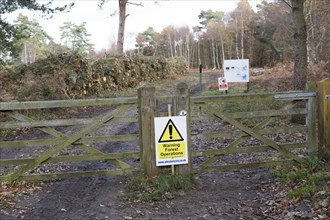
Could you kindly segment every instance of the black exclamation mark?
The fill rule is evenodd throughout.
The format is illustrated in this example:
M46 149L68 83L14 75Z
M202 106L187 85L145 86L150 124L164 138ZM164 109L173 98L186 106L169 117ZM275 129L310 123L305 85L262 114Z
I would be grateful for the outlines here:
M169 125L169 129L170 139L172 139L172 125Z

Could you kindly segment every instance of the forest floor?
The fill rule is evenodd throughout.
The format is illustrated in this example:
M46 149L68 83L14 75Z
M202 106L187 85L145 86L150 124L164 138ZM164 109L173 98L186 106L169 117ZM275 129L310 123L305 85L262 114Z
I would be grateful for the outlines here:
M242 219L328 219L328 210L315 214L313 209L305 204L303 200L292 200L288 199L287 191L267 169L246 170L225 172L203 173L193 176L195 184L191 190L174 192L172 196L165 197L159 201L151 201L147 202L123 200L119 197L128 193L127 186L131 180L131 176L92 177L54 181L47 181L36 183L24 183L14 186L1 185L0 195L6 197L6 202L0 203L0 219L136 219L226 219L231 220ZM217 78L220 72L214 71L204 72L203 79L203 89L211 89L217 86ZM195 73L190 77L183 77L175 81L184 80L191 86L191 93L196 94L200 93L199 80L199 74ZM268 81L271 76L277 78L274 71L269 76L267 70L262 69L256 71L253 77L256 82L264 77L268 84L275 81ZM156 83L159 93L173 89L174 80ZM278 70L277 76L280 80L273 85L290 86L286 80L282 80L284 75L289 78L291 74L285 74ZM93 114L102 113L102 108L95 112L95 108L83 114ZM134 91L123 92L129 95Z

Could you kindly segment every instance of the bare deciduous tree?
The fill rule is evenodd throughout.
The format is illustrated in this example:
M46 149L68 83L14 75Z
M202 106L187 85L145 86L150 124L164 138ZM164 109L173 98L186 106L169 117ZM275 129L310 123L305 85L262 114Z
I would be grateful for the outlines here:
M294 90L304 90L307 80L307 40L306 23L304 13L304 4L305 0L291 0L292 13L293 25L293 46L294 56L293 58L294 62L293 87Z

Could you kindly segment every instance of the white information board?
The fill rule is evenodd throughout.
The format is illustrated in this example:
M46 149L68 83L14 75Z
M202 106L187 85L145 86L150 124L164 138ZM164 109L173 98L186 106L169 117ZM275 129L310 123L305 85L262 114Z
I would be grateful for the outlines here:
M237 60L224 60L224 77L226 78L227 82L249 82L249 60L247 59L241 59Z
M186 116L173 116L171 117L158 117L154 118L155 126L155 136L156 158L156 166L162 166L182 164L188 164L187 137L187 129Z

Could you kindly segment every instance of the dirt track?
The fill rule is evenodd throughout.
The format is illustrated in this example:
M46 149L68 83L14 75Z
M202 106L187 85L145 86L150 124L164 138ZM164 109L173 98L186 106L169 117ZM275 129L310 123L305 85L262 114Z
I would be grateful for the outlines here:
M118 193L123 192L128 177L121 176L113 177L101 177L76 179L45 183L42 190L31 197L24 199L16 205L16 207L10 215L0 216L3 219L226 219L230 220L237 219L265 219L262 210L260 206L271 196L268 192L267 188L273 181L273 177L264 170L256 170L252 171L230 172L201 174L196 176L197 184L194 190L185 193L181 193L173 199L168 199L160 202L140 203L122 203L118 198ZM22 214L18 213L23 210Z

